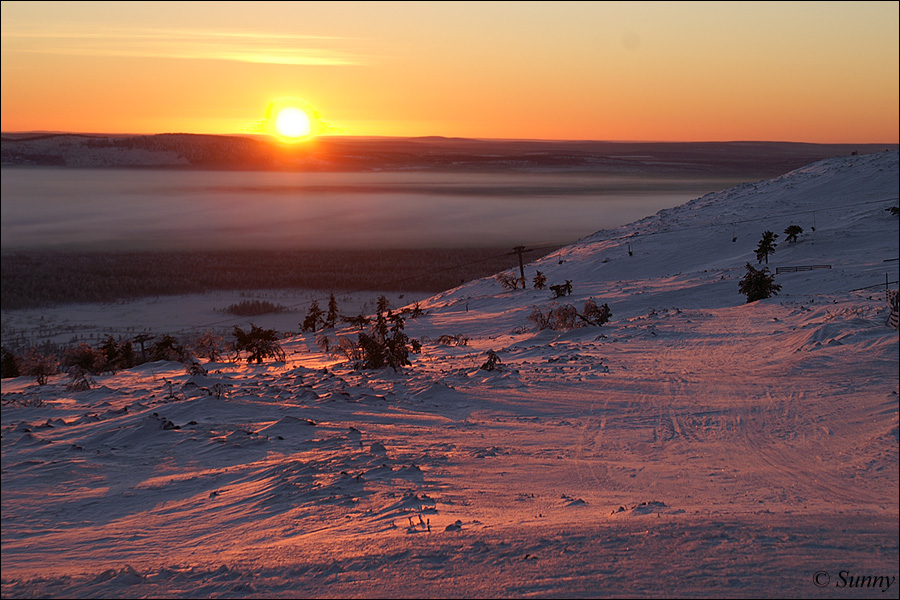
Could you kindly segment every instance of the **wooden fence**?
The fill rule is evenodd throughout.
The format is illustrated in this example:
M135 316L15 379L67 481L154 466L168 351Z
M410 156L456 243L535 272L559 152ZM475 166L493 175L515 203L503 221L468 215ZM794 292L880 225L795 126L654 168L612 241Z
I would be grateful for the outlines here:
M798 266L788 266L776 267L776 275L781 273L790 272L807 271L819 269L830 269L833 267L830 265L800 265Z

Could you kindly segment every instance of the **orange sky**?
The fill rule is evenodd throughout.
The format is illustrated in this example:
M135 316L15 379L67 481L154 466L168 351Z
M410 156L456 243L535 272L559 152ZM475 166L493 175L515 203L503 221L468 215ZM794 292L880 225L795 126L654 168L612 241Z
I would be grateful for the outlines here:
M900 22L899 2L127 2L4 2L2 6L2 131L52 130L112 133L246 133L260 128L271 103L278 99L294 98L318 116L318 134L402 136L432 135L487 138L702 141L771 140L835 143L898 143Z

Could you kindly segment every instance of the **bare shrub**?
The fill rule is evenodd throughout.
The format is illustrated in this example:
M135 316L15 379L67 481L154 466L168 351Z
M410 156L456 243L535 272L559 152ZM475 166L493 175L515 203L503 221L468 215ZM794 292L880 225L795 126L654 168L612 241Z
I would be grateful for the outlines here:
M565 331L573 329L577 326L578 311L575 307L569 304L565 304L550 310L550 325L551 329Z
M224 351L223 337L210 331L205 331L192 345L192 351L195 356L203 358L207 358L211 361L216 362L220 359Z
M68 348L65 352L61 362L61 366L67 369L73 368L85 372L93 374L100 374L104 369L107 362L106 357L102 352L85 343L79 343L77 346Z
M554 305L545 313L539 308L535 306L529 316L528 321L534 323L538 330L549 329L563 331L570 330L580 326L591 325L599 326L608 322L611 316L611 312L607 304L599 306L592 300L587 300L581 315L572 304Z
M469 340L468 336L459 334L455 335L441 335L437 340L439 344L451 346L466 346Z
M504 272L497 275L495 278L504 290L514 290L521 286L525 290L525 282L523 278L517 277L511 273L507 272Z
M336 351L343 355L350 361L360 361L362 358L362 353L358 345L351 338L345 337L339 337L337 341L337 346Z
M557 330L569 330L576 327L576 319L578 316L578 311L574 306L567 304L559 306L554 305L546 313L542 312L538 307L534 307L528 318L528 320L536 324L538 330L550 329Z
M65 387L66 391L72 392L85 391L90 390L92 386L92 382L87 371L77 366L73 366L69 368L68 373L70 380Z
M32 394L9 394L0 399L0 403L3 406L18 407L41 407L45 405L45 401L40 395Z
M586 324L600 326L608 322L612 315L609 306L605 303L599 307L593 299L589 299L585 301L582 313L580 317Z
M192 361L189 365L186 365L186 369L190 375L208 375L208 370L203 367L200 363L196 361Z
M47 383L49 376L56 374L58 371L58 362L56 358L49 355L43 354L36 349L32 348L26 353L22 363L21 373L26 376L33 377L38 385L44 385Z
M553 298L558 298L566 296L571 295L573 290L571 280L566 280L564 284L557 285L553 285L549 286L551 290L554 294Z
M537 306L534 306L532 311L528 318L528 322L533 322L536 326L538 330L543 330L550 327L549 313L545 315Z

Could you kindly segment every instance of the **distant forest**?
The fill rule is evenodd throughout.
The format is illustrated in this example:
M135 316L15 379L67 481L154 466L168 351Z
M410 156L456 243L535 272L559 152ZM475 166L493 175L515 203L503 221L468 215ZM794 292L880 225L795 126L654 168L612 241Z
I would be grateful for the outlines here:
M43 307L76 303L114 302L147 297L199 293L217 290L306 289L329 291L397 291L437 293L477 278L489 276L519 265L511 247L470 249L362 250L287 250L179 252L4 252L0 257L0 277L3 310ZM530 261L550 253L557 248L543 248L524 255Z
M69 134L3 134L0 140L0 157L4 166L47 166L93 168L136 167L218 170L352 171L421 170L461 172L507 172L536 170L540 172L586 172L611 174L654 173L658 175L709 176L755 180L772 178L820 159L856 152L867 153L897 148L897 144L820 144L777 142L627 142L587 141L491 140L432 137L408 138L381 138L325 136L296 145L279 144L269 138L221 135L171 134L120 136Z

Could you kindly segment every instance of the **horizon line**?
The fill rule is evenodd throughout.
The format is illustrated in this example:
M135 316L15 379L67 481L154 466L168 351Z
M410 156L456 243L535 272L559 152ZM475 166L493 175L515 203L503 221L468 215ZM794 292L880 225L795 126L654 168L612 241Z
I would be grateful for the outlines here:
M556 138L503 138L432 135L406 136L330 134L321 134L293 144L299 144L318 139L329 138L383 140L417 140L430 139L450 141L493 142L593 143L667 144L702 144L715 143L728 144L751 143L824 145L900 146L900 142L815 142L792 140L739 139L733 140L663 140L641 139L600 139L590 138L578 139ZM42 137L65 136L102 137L131 137L167 135L182 135L220 137L240 137L285 143L274 136L256 133L197 133L176 131L152 133L111 133L44 130L29 130L25 131L0 131L0 136L29 136Z

